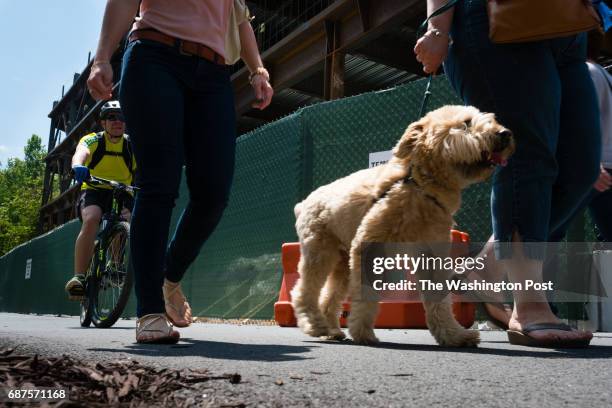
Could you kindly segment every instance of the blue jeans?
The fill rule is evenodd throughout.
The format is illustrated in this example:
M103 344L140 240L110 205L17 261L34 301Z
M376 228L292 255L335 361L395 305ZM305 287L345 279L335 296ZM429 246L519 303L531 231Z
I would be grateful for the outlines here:
M138 40L129 44L123 58L120 100L132 141L139 172L139 186L131 222L131 251L135 273L135 288L138 316L165 311L162 290L164 276L172 282L180 281L187 268L197 256L203 244L218 224L228 200L234 171L236 128L233 93L229 68L195 57L180 54L176 48L146 40ZM168 239L172 210L178 195L183 165L189 192L189 202L182 215L169 246Z
M597 178L601 146L599 114L595 91L586 64L586 34L530 43L500 45L492 44L488 37L488 19L485 0L463 0L456 5L452 30L453 43L445 63L445 70L452 85L465 103L495 114L500 123L514 132L517 149L506 167L498 169L494 175L491 202L493 230L497 259L511 257L511 247L502 243L511 242L513 232L518 232L524 242L547 242L550 231L571 218ZM534 259L544 259L543 246L525 245L526 255Z

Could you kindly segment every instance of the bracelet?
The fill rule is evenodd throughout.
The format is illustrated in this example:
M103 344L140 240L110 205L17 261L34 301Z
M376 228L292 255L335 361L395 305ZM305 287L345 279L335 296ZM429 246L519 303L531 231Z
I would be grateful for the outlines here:
M110 65L110 61L94 61L92 65L92 67L98 65L108 65L106 64Z
M257 67L254 71L250 73L248 80L252 85L253 78L258 75L260 75L264 77L267 81L270 81L270 76L268 71L263 67Z
M449 33L447 33L443 32L436 28L431 28L423 35L426 36L430 34L431 34L435 37L446 37L450 45L453 43L452 38Z

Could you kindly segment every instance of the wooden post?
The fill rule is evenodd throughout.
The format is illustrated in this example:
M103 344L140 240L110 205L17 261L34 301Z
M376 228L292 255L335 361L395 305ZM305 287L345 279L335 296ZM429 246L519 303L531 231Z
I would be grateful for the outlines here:
M345 60L345 53L338 50L340 42L340 23L336 21L325 21L325 27L327 42L327 55L325 60L324 75L324 100L332 100L342 98L344 94Z

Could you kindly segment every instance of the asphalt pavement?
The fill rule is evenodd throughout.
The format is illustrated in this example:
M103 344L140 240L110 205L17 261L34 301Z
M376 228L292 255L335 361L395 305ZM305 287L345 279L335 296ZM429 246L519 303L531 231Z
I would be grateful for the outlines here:
M176 346L138 345L134 340L134 320L121 320L111 329L81 329L77 317L42 316L0 313L0 347L17 346L20 353L38 353L52 358L66 354L86 361L99 362L121 359L135 359L141 364L159 367L205 369L217 374L238 373L243 377L240 384L218 381L201 384L196 392L200 404L207 406L338 407L418 407L422 406L519 407L557 407L561 406L612 407L612 333L596 333L589 349L557 350L531 348L509 345L504 331L481 332L481 345L474 349L451 349L438 347L428 332L423 330L376 330L382 343L376 347L359 346L347 341L342 343L321 341L304 335L297 329L272 326L213 324L196 323L187 329L181 329L182 339Z

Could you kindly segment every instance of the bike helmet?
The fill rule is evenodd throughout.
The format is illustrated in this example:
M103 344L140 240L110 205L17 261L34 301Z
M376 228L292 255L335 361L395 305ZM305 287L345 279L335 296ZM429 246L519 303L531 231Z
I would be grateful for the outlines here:
M104 104L101 109L100 112L99 116L100 120L105 120L108 115L112 113L121 113L121 107L119 101L114 100L116 101L109 101Z

